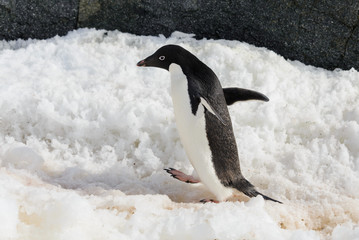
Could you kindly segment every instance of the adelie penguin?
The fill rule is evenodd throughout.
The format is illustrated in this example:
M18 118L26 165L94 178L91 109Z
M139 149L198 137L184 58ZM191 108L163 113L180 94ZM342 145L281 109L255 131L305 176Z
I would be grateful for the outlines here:
M217 200L203 200L203 202L211 201L215 202L227 200L237 190L250 197L260 195L265 199L280 203L280 202L258 192L250 182L245 179L241 172L236 143L230 117L227 106L237 101L254 99L268 101L267 96L254 91L237 88L227 88L223 89L215 73L194 55L180 46L174 45L166 45L157 50L154 54L138 62L136 66L145 67L158 67L169 71L171 78L171 93L174 109L177 128L184 149L199 178L187 175L173 168L164 169L174 177L184 182L193 183L201 182L216 196Z

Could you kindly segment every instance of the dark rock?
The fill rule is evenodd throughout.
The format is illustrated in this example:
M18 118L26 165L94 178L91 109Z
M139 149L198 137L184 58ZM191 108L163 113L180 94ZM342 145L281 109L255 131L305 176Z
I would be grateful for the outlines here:
M358 35L359 15L359 1L343 0L323 0L315 1L293 0L233 0L213 1L185 0L181 1L173 0L160 0L156 1L134 0L121 1L103 0L80 0L79 27L92 27L111 30L115 29L140 35L154 35L163 34L168 37L175 30L190 33L195 33L197 38L220 38L244 41L258 46L262 46L270 49L289 59L302 61L304 63L329 69L339 68L348 69L352 67L359 69L359 39Z
M273 50L286 58L329 69L339 68L348 69L353 67L359 70L359 0L318 0L314 1L294 0L191 0L124 0L120 1L112 0L50 0L46 1L32 0L0 0L0 39L35 38L47 38L56 35L65 35L69 30L85 27L112 30L118 30L139 35L154 35L163 34L168 37L172 32L177 31L196 34L196 38L205 38L237 40L246 42Z
M24 39L33 38L42 39L52 37L56 35L65 35L68 31L72 30L76 27L78 12L78 0L48 0L44 1L36 0L0 0L0 39L12 40L20 38Z
M345 65L347 66L343 67L348 69L352 67L357 68L355 69L359 70L359 24L356 25L356 26L352 28L351 34L347 40L344 54L343 59L343 63L347 64Z

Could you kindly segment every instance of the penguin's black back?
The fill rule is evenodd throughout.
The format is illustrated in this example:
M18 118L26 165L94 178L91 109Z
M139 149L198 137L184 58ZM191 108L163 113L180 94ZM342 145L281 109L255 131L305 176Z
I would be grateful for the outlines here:
M193 58L186 58L190 59L187 63L181 66L188 80L188 89L191 101L192 110L197 109L200 102L195 96L199 94L204 97L215 111L223 120L223 123L216 116L206 109L205 114L206 133L212 155L212 161L217 175L223 185L230 187L235 187L236 182L240 182L243 178L241 173L237 147L233 131L232 125L226 101L224 96L223 89L215 73L207 66L192 54Z

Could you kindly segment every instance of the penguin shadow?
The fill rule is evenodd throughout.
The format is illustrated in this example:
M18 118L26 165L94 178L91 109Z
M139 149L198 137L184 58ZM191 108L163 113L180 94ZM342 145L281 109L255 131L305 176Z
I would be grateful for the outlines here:
M156 196L163 195L168 197L172 202L177 203L191 204L196 203L201 204L201 199L216 200L216 197L201 183L195 183L193 184L182 182L170 176L166 171L160 170L155 172L149 176L140 178L130 173L124 169L108 169L100 173L92 173L78 166L65 168L62 172L53 172L45 168L38 169L30 171L32 175L24 176L24 180L28 186L43 187L50 189L60 189L74 191L81 195L86 195L102 197L110 196L115 197L138 196ZM248 201L244 195L239 197L234 196L227 201ZM38 177L31 177L33 175Z
M87 171L78 167L69 167L59 174L55 175L44 172L38 175L42 181L53 186L68 190L73 190L82 195L92 195L101 197L112 196L154 196L163 195L168 197L172 202L177 203L194 204L192 203L204 204L199 201L204 199L209 200L216 200L216 197L201 183L195 183L193 184L182 182L172 177L164 171L158 171L149 176L143 178L139 178L127 172L121 172L114 174L114 169L109 169L101 173L90 173ZM234 196L227 201L247 201L247 197L243 196Z
M36 174L41 181L50 188L60 188L66 190L72 190L81 195L90 195L102 197L111 196L143 196L154 195L152 196L165 195L174 203L199 203L203 199L215 199L214 195L206 189L202 183L190 184L182 182L173 178L164 171L156 171L151 175L146 177L140 178L124 170L114 169L108 169L100 173L92 173L82 168L76 166L67 168L60 172L51 172L47 170L37 171Z
M112 167L97 173L92 172L80 166L67 167L61 171L55 171L45 165L42 157L28 148L21 147L19 148L14 148L5 155L2 165L6 168L13 168L20 171L25 170L30 174L23 177L27 185L31 186L44 187L50 189L56 188L66 190L72 190L82 195L109 196L162 195L167 196L172 202L179 203L199 203L203 199L211 199L216 200L216 197L201 183L188 183L180 181L174 178L166 171L159 169L147 176L143 177L139 177L131 171L126 168L118 166ZM227 201L248 201L247 197L238 195L231 198ZM23 153L28 161L24 162L24 158Z

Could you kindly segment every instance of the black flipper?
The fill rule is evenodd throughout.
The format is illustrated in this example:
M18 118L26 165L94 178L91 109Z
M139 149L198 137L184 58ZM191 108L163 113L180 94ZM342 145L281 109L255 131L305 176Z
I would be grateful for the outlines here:
M269 98L264 95L264 94L254 91L246 89L238 88L223 88L223 90L227 105L231 105L236 102L238 101L255 100L269 101Z
M198 105L201 104L205 107L207 111L214 115L223 125L228 125L229 116L227 112L223 108L216 98L216 93L220 91L221 87L219 82L215 74L209 69L210 73L214 76L209 75L208 79L214 81L210 89L207 85L204 85L202 80L194 75L187 75L188 83L188 90L190 98L192 110L192 114L196 115L198 109Z

